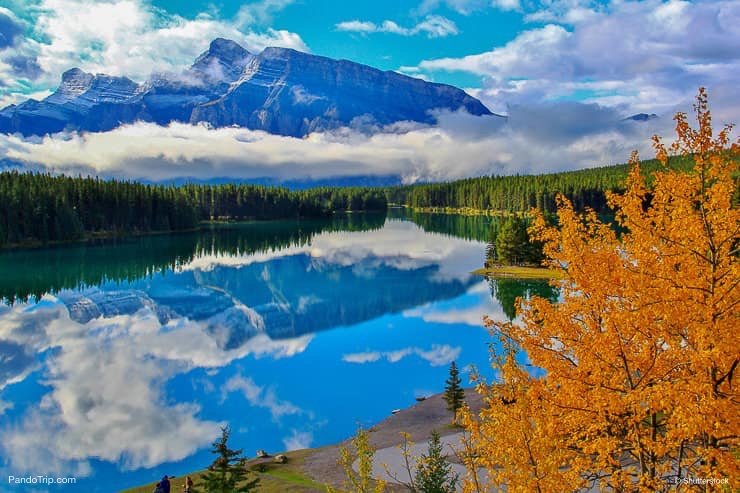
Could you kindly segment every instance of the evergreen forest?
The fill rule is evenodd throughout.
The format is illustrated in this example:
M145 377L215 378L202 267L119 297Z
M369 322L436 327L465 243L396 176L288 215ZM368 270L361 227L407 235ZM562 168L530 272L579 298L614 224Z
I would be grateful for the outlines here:
M382 190L356 187L336 188L323 187L293 192L285 188L242 184L204 185L189 184L181 186L149 185L136 182L84 177L54 176L48 174L11 172L0 173L0 247L46 245L52 243L75 241L102 236L182 231L196 228L201 221L262 220L329 216L333 211L350 210L386 210L386 198Z
M622 192L630 164L621 164L572 171L535 175L492 176L476 177L450 182L418 184L398 187L391 187L386 190L389 203L402 204L421 209L432 208L474 209L483 211L518 212L536 208L546 213L551 213L557 210L555 199L558 194L565 195L578 211L589 207L600 213L608 213L606 191ZM694 165L690 157L676 157L669 160L668 168L687 171ZM641 168L643 175L649 178L662 166L657 159L642 161Z
M121 180L8 171L0 173L0 247L35 246L113 236L193 230L203 221L232 221L327 217L338 211L386 211L388 204L404 205L416 210L447 210L470 209L506 214L536 208L546 213L556 210L555 197L563 193L579 211L588 206L601 214L610 214L606 201L606 191L623 191L629 165L623 164L582 170L538 175L476 177L451 182L419 184L381 188L359 187L322 187L293 191L283 187L231 183L214 185L205 184L157 185ZM439 217L424 218L421 214L414 220L428 230L447 230L446 220ZM454 223L461 236L486 241L475 234L477 219ZM691 158L671 158L668 168L683 170L690 168ZM642 162L642 174L649 176L661 166L656 159Z

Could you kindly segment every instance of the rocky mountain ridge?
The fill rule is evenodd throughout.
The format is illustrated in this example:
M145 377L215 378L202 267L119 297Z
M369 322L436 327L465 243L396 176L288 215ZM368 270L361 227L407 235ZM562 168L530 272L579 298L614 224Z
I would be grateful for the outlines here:
M314 131L325 131L345 126L372 129L402 121L434 124L437 111L466 111L474 115L493 114L478 100L454 86L427 82L390 71L384 71L346 60L337 60L284 48L270 47L255 55L232 41L219 38L211 42L208 50L199 56L188 69L179 74L156 74L141 85L125 77L87 73L75 67L63 73L59 89L42 101L30 100L0 110L0 132L27 135L42 135L65 131L105 131L136 121L152 122L163 125L174 122L203 123L213 127L237 126L300 138Z

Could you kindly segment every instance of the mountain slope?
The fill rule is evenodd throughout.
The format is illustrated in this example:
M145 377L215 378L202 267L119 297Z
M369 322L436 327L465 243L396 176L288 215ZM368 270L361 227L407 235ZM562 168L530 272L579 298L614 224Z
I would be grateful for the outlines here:
M346 60L336 60L283 48L266 48L261 54L253 55L233 41L218 38L211 43L209 49L198 57L190 68L179 74L159 74L140 85L127 78L87 73L75 68L64 73L59 88L52 95L41 101L30 100L18 105L12 105L0 111L0 132L39 135L67 130L80 131L106 131L123 124L141 121L164 125L175 122L204 123L214 127L235 125L282 135L302 137L312 132L347 126L368 129L403 121L433 124L435 110L466 111L474 115L491 115L490 111L478 100L452 86L427 82L390 71L383 71Z

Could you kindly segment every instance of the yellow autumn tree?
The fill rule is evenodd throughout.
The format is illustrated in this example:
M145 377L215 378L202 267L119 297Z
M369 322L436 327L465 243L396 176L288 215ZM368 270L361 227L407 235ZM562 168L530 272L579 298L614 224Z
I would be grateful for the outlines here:
M561 273L559 302L538 298L521 302L518 322L488 322L508 350L493 359L499 382L477 385L488 404L477 416L464 408L461 419L469 432L465 458L471 474L464 491L565 492L594 490L622 492L673 491L732 491L740 486L740 404L735 381L740 355L740 211L734 203L740 162L740 142L730 142L730 126L714 135L705 91L700 89L695 108L699 128L691 128L686 113L676 115L677 142L667 147L655 137L657 156L664 166L647 185L635 153L624 193L608 195L619 229L601 222L592 210L579 215L565 198L559 198L558 227L549 227L540 216L530 230L534 237L544 241L548 265ZM693 171L681 172L667 167L669 154L694 158ZM527 372L515 359L515 351L523 351L536 371ZM475 481L485 469L488 485Z

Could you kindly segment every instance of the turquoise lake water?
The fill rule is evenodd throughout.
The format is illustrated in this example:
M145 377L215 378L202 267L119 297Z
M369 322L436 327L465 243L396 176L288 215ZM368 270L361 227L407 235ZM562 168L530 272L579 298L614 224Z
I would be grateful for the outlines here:
M208 450L225 423L232 427L231 445L252 457L258 448L273 452L331 444L353 435L358 425L369 426L387 417L392 409L413 405L416 397L441 392L452 360L467 373L472 364L487 376L490 336L481 319L485 315L502 320L513 315L514 297L531 293L553 295L545 282L516 280L490 281L469 272L483 265L487 219L415 215L394 211L387 215L350 215L322 221L292 221L218 226L191 233L41 250L0 253L0 442L3 476L75 476L76 486L8 486L11 491L65 491L110 492L156 480L164 474L179 476L204 467L213 460Z

